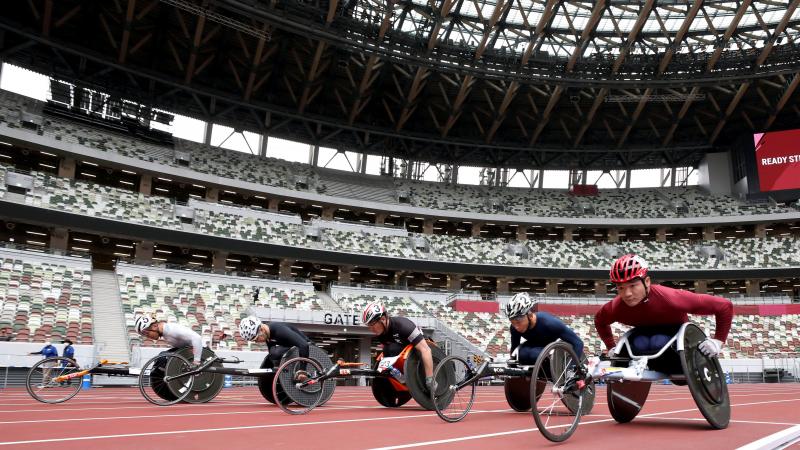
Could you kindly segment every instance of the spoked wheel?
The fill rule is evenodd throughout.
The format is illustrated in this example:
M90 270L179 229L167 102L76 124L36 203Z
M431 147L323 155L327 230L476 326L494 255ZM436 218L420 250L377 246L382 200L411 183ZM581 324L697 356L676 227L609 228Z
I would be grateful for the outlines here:
M533 376L537 383L531 383L531 394L532 412L536 425L544 437L553 442L560 442L569 438L577 428L582 410L585 390L581 392L578 387L578 380L583 380L580 362L571 345L560 341L550 344L541 351L533 370ZM569 395L575 398L565 403L564 398ZM567 404L573 407L574 411L569 408Z
M26 378L26 389L31 396L38 401L45 403L59 403L67 401L76 395L81 388L81 378L79 374L81 370L72 359L61 357L52 357L37 362L29 371Z
M476 375L475 371L471 368L465 359L457 356L448 356L437 365L433 375L435 382L432 399L437 415L447 422L457 422L463 419L468 413L473 405L476 393L476 382L466 382Z
M321 384L313 381L324 373L322 367L316 360L302 357L296 357L283 362L277 370L273 384L273 396L280 408L290 414L304 414L312 410L322 402L324 383L336 383L332 378ZM312 381L307 383L308 379Z
M145 399L151 403L160 406L168 406L183 401L191 392L196 376L180 376L191 370L191 363L185 358L176 353L170 352L165 352L149 360L142 368L139 378L139 389Z

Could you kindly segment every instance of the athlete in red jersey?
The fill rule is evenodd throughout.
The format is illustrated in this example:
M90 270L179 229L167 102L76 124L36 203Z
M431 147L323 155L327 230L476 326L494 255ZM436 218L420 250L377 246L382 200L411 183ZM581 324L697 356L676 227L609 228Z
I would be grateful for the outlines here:
M680 325L688 321L688 314L714 315L716 319L715 337L706 339L698 348L709 357L718 356L730 330L733 314L732 302L724 298L675 289L653 284L647 274L647 262L639 256L629 254L621 257L613 264L610 273L611 281L617 285L618 295L612 300L602 306L595 317L595 328L612 356L615 342L610 325L616 322L637 327L631 342L632 350L637 354L651 354L661 349L677 331Z

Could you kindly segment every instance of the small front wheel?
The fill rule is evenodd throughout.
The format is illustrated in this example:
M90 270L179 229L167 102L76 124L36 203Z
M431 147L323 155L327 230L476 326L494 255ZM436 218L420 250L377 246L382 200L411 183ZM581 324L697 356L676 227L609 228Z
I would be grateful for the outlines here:
M475 399L477 381L467 382L477 375L464 358L457 356L450 356L445 358L437 365L433 375L435 385L432 394L432 399L437 415L442 419L450 423L461 421L470 411Z
M164 352L149 360L142 368L139 377L139 389L145 399L151 403L160 406L168 406L182 401L191 393L195 377L194 375L184 375L192 369L191 363L185 358L175 353L169 352Z
M562 341L557 341L545 347L540 354L534 366L530 387L531 409L536 425L544 437L553 442L562 442L569 438L574 432L578 426L586 395L590 395L589 390L583 388L583 373L581 363L570 344ZM564 401L567 396L571 397L568 401Z
M73 359L62 357L52 357L37 362L29 371L26 378L26 389L31 396L38 401L51 404L64 402L75 396L81 388L81 369Z
M296 357L283 362L277 370L273 383L273 397L280 408L285 412L296 415L308 413L322 402L323 394L323 387L327 387L326 383L336 385L332 378L319 383L318 379L325 373L321 365L316 360L303 357Z

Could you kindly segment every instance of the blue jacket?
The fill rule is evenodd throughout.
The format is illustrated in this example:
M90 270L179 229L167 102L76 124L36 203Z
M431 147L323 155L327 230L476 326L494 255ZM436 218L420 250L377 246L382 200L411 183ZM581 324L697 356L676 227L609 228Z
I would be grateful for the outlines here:
M75 351L74 347L72 345L68 345L64 348L62 356L68 358L74 359L74 355Z
M56 348L51 344L42 348L42 350L38 353L42 354L45 358L54 357L58 356L58 352Z

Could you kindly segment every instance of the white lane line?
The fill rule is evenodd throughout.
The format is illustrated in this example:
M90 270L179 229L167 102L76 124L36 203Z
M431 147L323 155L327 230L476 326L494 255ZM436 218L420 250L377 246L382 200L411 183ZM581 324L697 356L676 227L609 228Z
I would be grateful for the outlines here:
M776 422L766 421L744 420L730 420L731 423L736 423L758 425L766 425L787 426L791 426L800 425L800 424L796 423ZM700 421L704 422L707 420L704 418L681 418L659 417L653 417L652 419L656 420L673 421Z
M75 411L108 410L137 409L148 409L159 408L142 401L143 406L91 407L87 408L81 407L61 407L54 405L49 405L53 408L43 409L44 408L34 409L0 410L0 413L36 412L52 412ZM205 404L192 404L170 405L168 409L202 408L225 407L225 403L207 403ZM266 406L271 404L265 402L239 403L234 406L251 405L259 405ZM107 404L110 402L102 402L102 404Z
M737 406L749 406L767 404L776 403L795 402L800 401L800 397L796 399L776 400L769 401L755 402L746 403L734 404L731 405L732 407Z
M139 419L156 418L177 417L200 416L231 415L254 414L266 414L283 413L282 410L276 408L271 410L249 411L209 412L197 413L186 413L170 414L148 415L122 416L89 417L85 418L40 419L34 420L0 421L0 425L9 424L40 423L65 422L95 421L104 420L116 420ZM351 410L367 408L376 408L386 409L382 406L329 406L325 405L324 410Z
M780 448L790 445L796 442L800 441L800 425L795 426L767 436L740 447L736 450L766 450Z
M499 432L453 438L420 442L392 446L373 448L369 450L392 450L416 447L420 447L432 445L456 442L501 436L506 436L510 435L535 431L539 430L536 428L525 428L527 429L522 429ZM592 421L582 423L585 425L596 423L609 422L614 420L612 419L601 419L603 420Z
M409 415L399 416L336 420L292 423L260 425L231 427L196 429L155 432L92 436L82 436L66 438L61 438L0 442L0 446L58 442L124 438L150 436L201 433L210 432L276 428L295 427L313 425L321 425L364 422L381 421L403 419L411 419L435 416L436 414L424 413ZM499 410L497 412L507 411L505 410Z
M405 444L369 449L372 450L393 450L456 442L517 434L532 431L538 431L538 427L526 429L467 436L455 438L446 439ZM697 411L696 407L682 410L669 411L647 414L637 416L637 420L645 418L661 418L659 416L688 412ZM788 400L782 400L732 405L730 406L746 406L760 404L800 401L800 399L792 399ZM613 421L613 419L604 419L585 422L581 422L580 425L586 425ZM700 421L706 419L696 419ZM686 419L690 421L695 419Z

